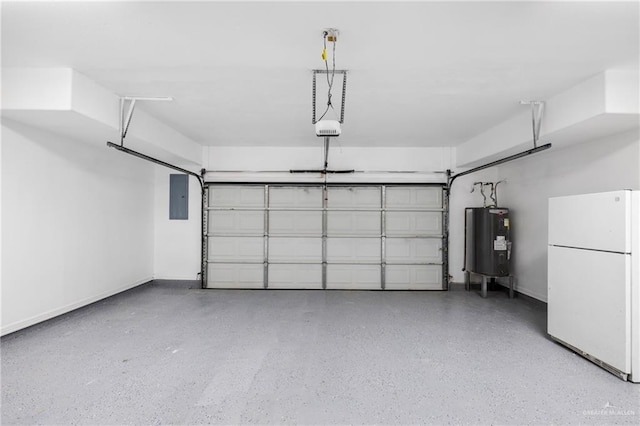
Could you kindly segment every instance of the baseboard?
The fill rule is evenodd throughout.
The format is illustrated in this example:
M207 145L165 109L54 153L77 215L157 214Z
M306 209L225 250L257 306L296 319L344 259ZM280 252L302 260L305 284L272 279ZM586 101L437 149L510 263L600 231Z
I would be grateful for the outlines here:
M152 283L153 286L164 286L173 288L202 289L202 285L200 280L196 280L190 279L192 280L176 279L178 280L170 279L154 279Z
M199 274L197 278L192 274L188 276L154 276L153 280L172 281L199 281Z
M2 325L0 331L0 335L3 336L20 330L74 310L122 292L146 283L153 279L150 277L137 281L132 284L94 296L80 300L71 304L42 313L24 320L18 321L8 325Z
M547 301L543 298L531 292L526 289L514 289L514 293L527 299L533 302L542 304L546 305ZM450 282L450 289L455 290L465 289L465 284L460 282ZM508 285L501 283L496 281L496 285L497 284L504 288L508 289ZM480 283L471 283L472 286L480 287Z
M527 297L537 302L547 304L547 300L543 297L530 291L525 288L522 288L517 290L518 293Z

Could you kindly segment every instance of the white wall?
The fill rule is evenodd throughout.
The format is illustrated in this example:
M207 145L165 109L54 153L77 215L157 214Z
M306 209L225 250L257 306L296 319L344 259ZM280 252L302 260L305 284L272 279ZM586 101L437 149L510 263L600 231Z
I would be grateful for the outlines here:
M570 146L562 149L551 149L514 162L498 166L498 178L508 180L500 189L501 205L510 208L513 244L512 263L518 291L543 301L547 301L547 243L548 197L624 189L640 189L640 137L637 130L601 139Z
M179 173L170 169L158 166L155 171L154 224L155 241L154 246L154 277L160 279L172 279L195 280L201 269L200 260L200 254L201 236L200 232L201 220L201 197L200 186L195 178L189 176L189 205L188 220L169 220L169 190L170 174Z
M552 141L556 147L565 146L632 130L637 128L639 107L638 98L640 77L636 68L623 70L607 70L544 100L544 111L540 132L540 144ZM527 105L521 113L502 122L458 146L456 150L457 164L466 167L477 166L529 149L532 145L531 112Z
M451 167L454 162L453 154L454 149L447 147L425 148L399 147L387 147L383 148L375 147L342 147L337 138L331 140L329 152L329 169L354 169L360 171L420 171L424 172L443 171ZM324 163L323 142L320 137L310 143L308 147L299 148L289 147L205 147L203 157L204 167L208 170L233 171L287 171L291 169L321 169Z
M153 168L139 160L107 148L65 138L19 123L3 119L2 130L2 335L63 313L150 280L153 274Z
M119 141L120 96L106 89L82 74L70 68L10 68L2 69L2 117L17 121L76 139L84 138L88 142L103 145L106 140L114 142ZM153 117L140 108L136 108L127 134L126 146L163 160L175 163L184 162L199 166L201 159L202 147L162 121Z

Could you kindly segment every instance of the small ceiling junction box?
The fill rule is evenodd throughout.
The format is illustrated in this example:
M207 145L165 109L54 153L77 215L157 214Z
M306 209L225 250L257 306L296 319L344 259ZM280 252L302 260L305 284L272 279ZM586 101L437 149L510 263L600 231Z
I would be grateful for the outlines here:
M332 42L336 42L338 38L339 32L339 30L334 28L325 28L323 31L323 36L326 36L327 41Z

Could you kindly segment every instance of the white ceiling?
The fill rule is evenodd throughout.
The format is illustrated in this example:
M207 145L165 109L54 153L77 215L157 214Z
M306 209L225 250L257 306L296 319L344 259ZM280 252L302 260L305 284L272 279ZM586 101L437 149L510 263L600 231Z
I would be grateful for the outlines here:
M345 121L339 143L344 146L454 146L522 111L521 99L545 99L609 68L639 68L639 2L192 2L70 2L2 3L2 67L71 67L118 94L137 96L174 96L174 101L140 106L201 144L228 146L302 146L318 143L311 121L311 69L324 67L321 57L323 27L337 27L341 33L336 48L337 68L349 70ZM340 89L334 89L334 101L339 98Z

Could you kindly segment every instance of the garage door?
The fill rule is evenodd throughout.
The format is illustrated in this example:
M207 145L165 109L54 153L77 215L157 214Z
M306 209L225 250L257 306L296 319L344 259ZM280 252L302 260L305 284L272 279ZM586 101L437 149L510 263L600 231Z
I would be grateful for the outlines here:
M443 190L441 186L334 185L330 186L308 185L237 185L209 184L207 188L206 281L208 288L337 289L441 290L443 286Z

